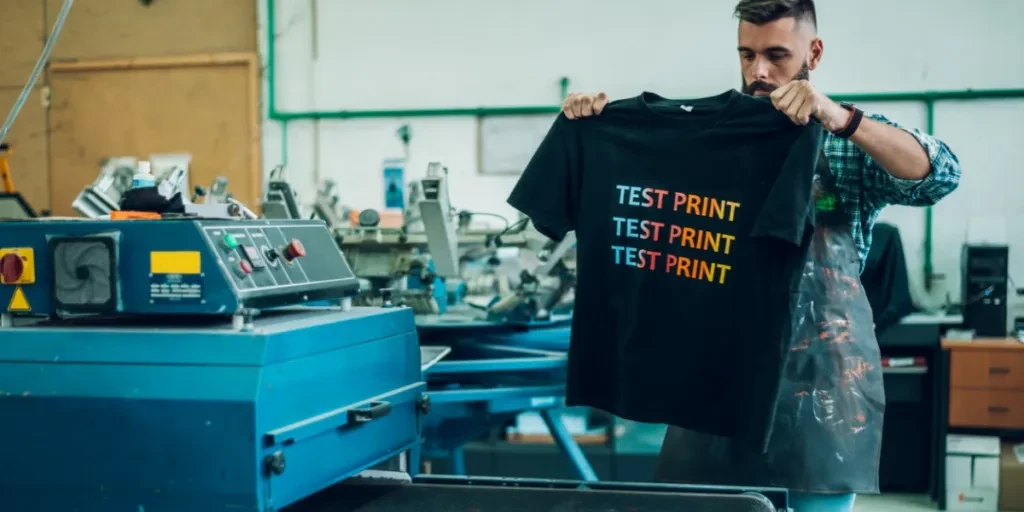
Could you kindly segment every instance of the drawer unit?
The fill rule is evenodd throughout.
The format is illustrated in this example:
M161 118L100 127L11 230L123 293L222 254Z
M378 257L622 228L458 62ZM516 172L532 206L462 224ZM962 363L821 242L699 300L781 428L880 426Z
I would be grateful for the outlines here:
M1024 344L1011 340L998 340L946 345L950 350L949 425L953 427L1008 429L1024 429Z
M954 350L951 355L950 384L952 389L987 389L1024 390L1024 351L1018 350Z
M1024 391L1018 391L974 389L952 389L949 398L949 422L951 426L985 428L1008 429L1024 428Z

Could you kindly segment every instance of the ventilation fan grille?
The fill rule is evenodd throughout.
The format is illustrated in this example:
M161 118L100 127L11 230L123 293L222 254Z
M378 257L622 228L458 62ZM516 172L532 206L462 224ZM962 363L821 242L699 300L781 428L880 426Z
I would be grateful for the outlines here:
M105 312L114 311L117 301L116 257L115 248L112 240L106 238L90 237L58 239L51 242L54 273L54 299L59 310L70 312Z

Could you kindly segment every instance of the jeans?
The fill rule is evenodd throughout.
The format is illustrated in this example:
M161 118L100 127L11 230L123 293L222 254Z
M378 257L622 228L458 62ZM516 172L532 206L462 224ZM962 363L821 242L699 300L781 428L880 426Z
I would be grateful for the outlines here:
M795 512L852 512L854 509L854 505L856 494L816 494L790 493L789 499L791 509Z

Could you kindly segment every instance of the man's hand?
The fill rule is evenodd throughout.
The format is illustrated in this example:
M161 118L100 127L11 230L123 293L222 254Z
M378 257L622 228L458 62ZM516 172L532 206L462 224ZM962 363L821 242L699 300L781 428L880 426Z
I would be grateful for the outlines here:
M817 90L808 80L796 80L778 88L770 94L771 100L776 109L782 112L792 119L794 123L801 125L807 125L812 117L818 119L826 130L833 132L840 130L847 125L852 113Z
M562 112L570 119L582 118L600 114L608 102L608 97L604 92L595 94L572 93L567 96L562 106Z

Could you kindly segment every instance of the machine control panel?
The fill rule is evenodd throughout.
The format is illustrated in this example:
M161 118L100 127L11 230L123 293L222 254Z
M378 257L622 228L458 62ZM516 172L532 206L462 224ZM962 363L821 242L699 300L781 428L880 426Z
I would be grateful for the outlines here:
M0 230L0 307L8 303L6 311L42 315L84 314L107 315L233 315L248 309L260 310L341 298L358 292L359 282L324 222L316 220L281 220L165 219L126 221L91 220L7 221Z
M302 294L327 288L357 288L358 282L327 228L320 221L264 221L251 223L216 223L204 224L202 229L233 288L243 297Z

